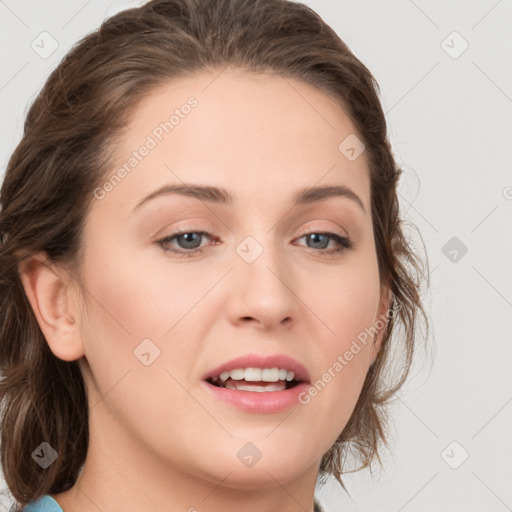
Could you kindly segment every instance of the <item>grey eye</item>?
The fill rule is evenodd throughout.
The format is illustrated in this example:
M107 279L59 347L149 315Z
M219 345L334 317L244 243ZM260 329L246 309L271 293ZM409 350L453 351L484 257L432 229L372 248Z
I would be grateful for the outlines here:
M308 235L304 235L307 241L311 241L313 245L307 245L312 248L323 249L327 248L328 247L331 237L325 234L317 233L312 233Z
M177 242L179 247L183 249L195 249L201 245L201 240L204 235L198 232L187 233L178 235L174 237Z

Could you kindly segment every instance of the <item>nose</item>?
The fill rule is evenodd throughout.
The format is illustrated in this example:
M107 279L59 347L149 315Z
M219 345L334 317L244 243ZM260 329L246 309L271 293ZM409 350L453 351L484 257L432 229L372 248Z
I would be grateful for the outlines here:
M231 323L235 325L252 324L264 330L282 327L289 327L297 321L300 307L300 301L294 289L298 286L293 275L293 270L285 259L284 252L272 247L270 242L261 246L262 253L253 261L244 258L243 251L234 255L235 262L233 270L230 274L229 297L227 305L227 311ZM253 245L249 244L250 250L257 250L252 241Z

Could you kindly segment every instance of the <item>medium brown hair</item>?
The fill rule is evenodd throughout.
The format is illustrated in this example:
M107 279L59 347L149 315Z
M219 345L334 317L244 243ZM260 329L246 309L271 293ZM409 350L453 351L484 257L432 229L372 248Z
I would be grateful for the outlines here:
M1 462L5 479L14 499L23 504L44 494L64 492L73 486L85 461L88 445L88 406L84 382L77 361L67 362L53 356L41 331L20 280L20 264L30 255L43 250L52 262L73 270L78 281L83 227L95 189L111 169L113 149L124 133L129 116L143 98L160 86L198 71L220 71L228 65L252 72L267 72L304 82L333 97L351 119L366 147L365 154L370 172L372 218L381 285L389 286L399 310L389 320L377 359L370 368L353 414L334 445L322 458L319 475L333 475L343 484L344 462L349 452L366 468L379 453L379 442L388 443L386 403L405 381L412 363L419 313L428 324L419 289L428 276L404 234L396 188L401 173L392 154L377 84L369 70L359 61L340 38L315 12L303 4L282 0L154 0L139 8L124 11L104 21L100 27L77 43L50 76L26 115L23 137L10 158L0 195L0 352ZM44 470L32 459L32 452L45 440L58 452L58 458ZM399 357L402 362L396 379L390 381L390 365ZM402 328L402 336L391 336L399 324Z

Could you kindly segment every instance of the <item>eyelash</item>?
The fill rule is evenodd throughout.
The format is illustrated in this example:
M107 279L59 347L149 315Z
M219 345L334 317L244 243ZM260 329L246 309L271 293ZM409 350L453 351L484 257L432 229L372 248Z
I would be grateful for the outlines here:
M218 241L218 238L212 236L209 232L203 231L195 231L186 227L185 229L180 229L168 236L155 242L155 244L164 250L164 252L170 252L179 256L180 257L190 257L203 252L203 247L187 250L166 247L166 245L179 236L185 234L197 234ZM333 257L353 247L353 242L348 238L330 232L312 231L301 233L298 239L314 234L327 236L333 240L338 244L338 247L334 249L325 249L315 250L314 248L310 248L319 254Z

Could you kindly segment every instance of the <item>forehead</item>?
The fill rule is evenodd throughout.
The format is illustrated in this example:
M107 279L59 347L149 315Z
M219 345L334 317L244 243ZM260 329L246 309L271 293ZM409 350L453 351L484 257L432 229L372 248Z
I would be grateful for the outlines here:
M202 72L161 85L143 98L127 120L128 129L116 150L116 168L111 169L107 177L123 166L127 172L121 181L108 196L109 202L120 201L126 206L137 204L141 198L162 185L181 182L220 185L230 190L235 199L245 203L256 198L280 201L286 196L293 197L298 189L316 185L341 184L354 190L369 210L369 176L364 154L352 161L340 150L340 142L357 135L352 121L333 98L305 83L278 75L228 68L220 71Z

